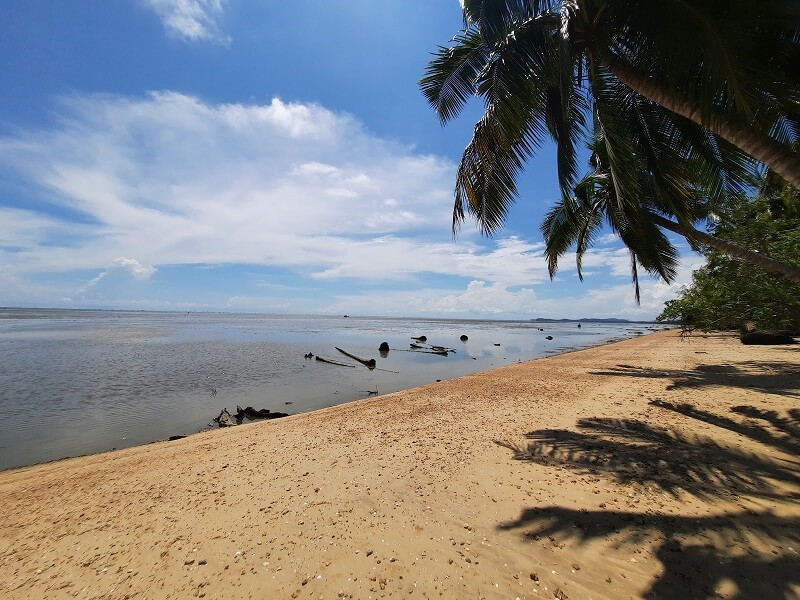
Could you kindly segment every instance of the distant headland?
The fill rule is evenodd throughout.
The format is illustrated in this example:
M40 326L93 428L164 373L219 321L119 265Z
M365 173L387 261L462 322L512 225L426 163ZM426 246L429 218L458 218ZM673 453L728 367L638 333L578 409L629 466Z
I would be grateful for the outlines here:
M587 318L571 319L563 318L559 319L553 318L532 318L530 322L564 322L587 323L603 323L626 324L652 324L657 323L654 321L637 321L615 318Z

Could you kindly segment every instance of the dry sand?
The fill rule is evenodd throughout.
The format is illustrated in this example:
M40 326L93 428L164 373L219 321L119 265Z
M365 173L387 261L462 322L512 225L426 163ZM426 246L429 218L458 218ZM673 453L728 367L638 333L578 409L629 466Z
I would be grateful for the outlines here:
M280 420L199 434L189 438L0 473L2 598L474 598L753 598L800 598L800 347L744 347L733 337L714 335L681 340L674 331L663 333L536 361Z

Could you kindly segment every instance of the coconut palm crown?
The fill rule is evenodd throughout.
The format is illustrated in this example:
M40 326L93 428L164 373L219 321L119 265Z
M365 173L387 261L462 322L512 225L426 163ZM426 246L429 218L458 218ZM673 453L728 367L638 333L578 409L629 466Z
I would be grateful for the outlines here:
M596 129L605 147L616 209L628 219L630 228L647 228L641 208L641 168L657 180L662 203L669 203L669 214L688 227L697 214L695 193L686 184L688 171L710 189L709 196L740 190L745 180L741 174L759 163L800 188L800 157L795 150L800 128L800 2L787 0L463 0L465 26L449 46L438 48L419 85L444 124L454 118L470 97L482 97L485 108L457 170L453 223L454 233L469 211L487 236L500 228L517 194L517 177L548 136L556 143L558 176L563 198L570 198L577 178L578 148ZM656 273L670 277L670 260L650 263Z
M640 200L633 216L621 208L615 197L616 191L608 164L608 156L602 133L598 131L589 146L591 170L576 184L573 197L564 197L552 207L543 220L540 228L546 244L545 254L551 279L555 276L560 258L574 247L579 278L582 280L582 260L586 252L592 245L604 222L622 239L631 256L631 272L637 303L640 297L638 267L669 282L675 278L678 256L675 247L662 230L667 230L682 236L697 250L700 245L707 246L779 275L800 284L800 268L774 260L764 254L741 247L696 229L693 221L712 222L721 199L707 195L708 187L686 181L686 189L693 199L691 205L693 213L676 222L672 203L664 201L669 197L661 187L660 181L645 169L640 170Z

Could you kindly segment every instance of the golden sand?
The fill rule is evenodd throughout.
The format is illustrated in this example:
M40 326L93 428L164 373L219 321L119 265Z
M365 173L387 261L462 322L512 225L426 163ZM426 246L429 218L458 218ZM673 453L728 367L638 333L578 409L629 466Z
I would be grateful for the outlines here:
M0 473L3 526L0 532L0 598L504 598L615 599L626 598L797 598L800 588L800 347L746 347L730 336L696 336L683 340L674 332L664 332L274 421L203 433L183 439Z

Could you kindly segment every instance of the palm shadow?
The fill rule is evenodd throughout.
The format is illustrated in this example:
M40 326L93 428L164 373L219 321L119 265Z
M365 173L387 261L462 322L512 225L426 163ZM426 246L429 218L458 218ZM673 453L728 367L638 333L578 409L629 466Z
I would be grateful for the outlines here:
M689 404L677 404L657 399L650 402L650 405L681 414L739 434L776 449L792 454L800 453L800 422L797 418L800 414L797 409L790 410L787 417L782 417L775 411L770 411L750 406L738 406L731 408L732 412L749 418L749 420L741 421L706 411Z
M705 499L723 495L731 497L744 496L775 499L800 499L800 492L785 491L785 484L800 487L798 465L776 463L732 447L722 445L707 437L686 435L676 429L662 429L634 419L591 418L578 420L578 431L546 429L527 433L526 438L531 441L524 447L503 441L496 443L511 450L515 459L550 466L566 467L584 474L606 474L622 484L636 483L653 486L676 497L683 491ZM752 432L752 438L767 437ZM694 417L687 408L684 413Z
M699 365L692 370L653 369L623 364L619 364L607 370L589 372L595 375L666 379L671 379L672 383L667 386L668 390L717 386L731 386L756 390L761 392L800 398L800 366L794 363L783 361L744 361L737 364L709 365Z
M735 413L770 423L774 428L783 433L785 438L800 443L800 409L791 409L787 411L787 417L781 417L776 411L759 409L747 406L737 406L730 409ZM793 450L798 451L798 447L793 445Z
M800 585L800 558L797 554L780 556L757 552L759 546L782 547L800 542L800 519L777 516L769 512L740 512L710 517L668 516L611 511L582 511L559 507L526 508L517 520L500 524L500 530L524 529L524 537L537 539L547 536L563 541L571 539L582 544L596 538L615 539L617 546L628 544L637 545L656 534L664 538L653 554L664 565L663 574L654 581L643 597L666 600L702 600L717 597L717 587L726 580L736 585L736 599L784 600L792 596L794 586ZM745 552L732 553L725 549L735 544L744 547ZM713 538L718 544L707 543Z
M663 573L653 581L646 598L716 598L718 585L726 581L736 586L736 598L784 599L792 595L800 583L800 555L785 549L800 543L800 516L779 516L769 512L732 512L713 517L690 517L605 511L577 511L562 507L526 508L516 520L499 525L502 530L524 529L524 537L557 536L585 542L594 538L616 538L619 543L641 543L657 534L664 540L655 548L655 557L663 564ZM800 461L789 459L775 460L719 443L708 437L686 434L675 428L661 428L633 419L590 418L577 421L577 431L550 429L529 432L525 446L497 440L498 444L512 451L514 459L608 478L623 485L633 483L654 487L677 498L684 492L703 499L723 498L734 501L743 498L792 503L800 501ZM744 406L731 408L732 416L715 414L688 404L680 405L655 400L650 405L733 431L769 448L794 455L800 447L800 409L791 409L786 414Z

